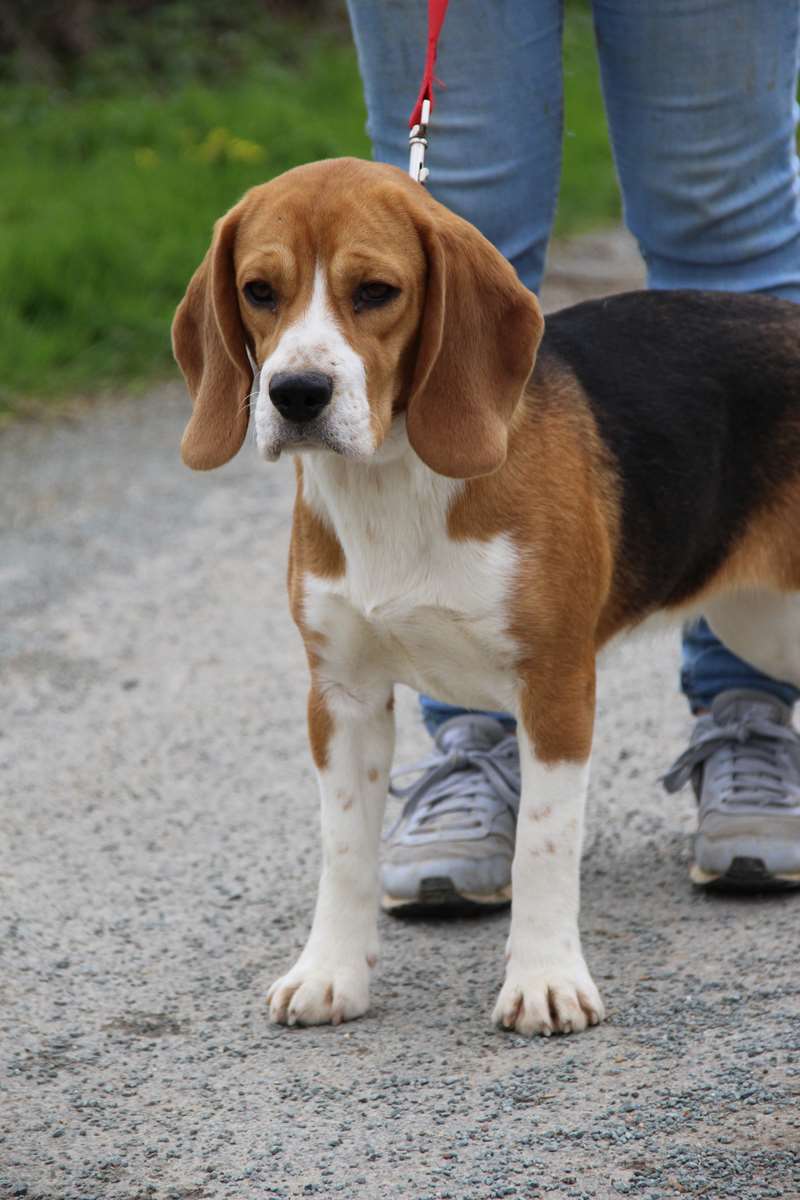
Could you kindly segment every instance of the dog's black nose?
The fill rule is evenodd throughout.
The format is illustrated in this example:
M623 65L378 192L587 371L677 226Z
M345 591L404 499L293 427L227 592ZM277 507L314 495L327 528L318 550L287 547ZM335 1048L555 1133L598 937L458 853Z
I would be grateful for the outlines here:
M272 402L283 417L294 423L303 423L312 420L330 403L334 381L328 376L319 372L310 371L299 373L281 372L274 374L269 383L269 394Z

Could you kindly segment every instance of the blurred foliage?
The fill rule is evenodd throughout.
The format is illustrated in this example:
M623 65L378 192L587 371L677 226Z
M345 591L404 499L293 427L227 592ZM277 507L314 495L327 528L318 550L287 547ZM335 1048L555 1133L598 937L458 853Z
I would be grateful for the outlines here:
M313 31L256 0L238 0L236 5L176 0L172 3L102 5L102 33L76 55L58 50L46 65L38 53L25 81L0 83L0 153L4 165L0 201L0 409L12 410L25 395L53 397L151 378L171 368L169 329L176 302L206 249L212 224L247 188L304 161L350 153L369 156L360 83L349 38L338 34L335 15L319 21ZM18 52L13 69L19 77L22 60Z
M236 4L224 4L217 0L23 0L0 0L0 83L35 83L65 87L76 93L116 91L127 78L146 79L157 86L172 88L181 83L209 82L226 78L252 61L254 51L267 50L272 58L282 58L288 63L299 61L298 39L304 28L337 32L347 31L343 6L333 0L236 0Z
M170 371L169 327L176 303L207 247L212 223L249 187L302 162L345 154L369 157L360 80L341 4L295 0L280 7L255 0L224 6L210 0L68 0L67 4L27 0L25 36L0 20L6 54L0 74L0 152L3 164L0 218L0 410L14 411L31 395L52 400L66 394L130 384ZM558 232L572 232L618 215L618 203L599 93L590 18L584 7L571 6L566 31L566 142ZM60 23L47 24L58 10Z
M569 235L621 220L621 199L610 146L601 89L591 13L585 0L567 0L567 15L564 26L564 135L561 182L555 228L556 236Z

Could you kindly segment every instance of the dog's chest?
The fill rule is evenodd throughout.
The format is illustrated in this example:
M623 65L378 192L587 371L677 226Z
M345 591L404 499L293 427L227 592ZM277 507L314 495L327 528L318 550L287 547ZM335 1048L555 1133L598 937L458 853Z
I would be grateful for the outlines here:
M488 540L455 540L447 531L447 511L460 484L422 471L412 473L384 468L377 480L361 469L359 486L315 496L315 487L306 490L318 511L321 504L342 545L346 565L344 575L332 580L306 574L304 612L306 623L325 638L323 656L337 675L389 678L448 701L472 707L498 707L513 704L515 645L509 634L509 600L516 574L516 552L509 538L502 535Z

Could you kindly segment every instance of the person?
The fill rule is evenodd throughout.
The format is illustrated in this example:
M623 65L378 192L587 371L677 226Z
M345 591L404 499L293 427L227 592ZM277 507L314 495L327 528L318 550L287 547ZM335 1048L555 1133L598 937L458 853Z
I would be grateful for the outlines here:
M762 291L800 302L800 194L795 136L800 3L792 0L591 0L604 97L626 224L637 240L646 265L648 287ZM437 89L431 137L429 190L439 200L472 223L507 256L528 288L538 291L556 205L562 140L562 60L563 0L455 0L445 20L435 72L445 85ZM665 779L672 789L691 776L699 802L692 875L696 883L746 887L776 884L788 873L800 884L800 740L790 725L797 689L765 676L729 652L702 619L684 630L682 686L696 720L688 748ZM435 745L416 782L404 790L404 811L386 841L382 873L385 908L493 907L509 900L520 769L511 715L471 712L422 696L422 717ZM348 0L376 159L407 168L407 119L416 97L426 44L427 0Z

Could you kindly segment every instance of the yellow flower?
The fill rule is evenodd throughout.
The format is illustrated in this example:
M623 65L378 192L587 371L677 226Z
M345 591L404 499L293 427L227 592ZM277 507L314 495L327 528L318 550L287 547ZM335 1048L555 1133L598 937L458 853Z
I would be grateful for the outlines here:
M231 161L252 162L260 161L264 156L264 151L263 147L256 143L239 137L232 137L229 142L228 153Z
M138 168L148 170L153 169L159 165L160 159L158 153L150 147L137 147L134 153L134 160Z
M234 135L225 127L215 127L209 131L200 143L187 145L186 154L191 160L212 164L227 162L255 162L264 158L264 149L259 144Z
M209 131L204 141L196 148L196 154L200 161L211 163L224 159L227 145L230 135L226 128L217 127Z

